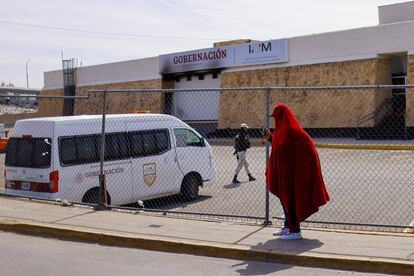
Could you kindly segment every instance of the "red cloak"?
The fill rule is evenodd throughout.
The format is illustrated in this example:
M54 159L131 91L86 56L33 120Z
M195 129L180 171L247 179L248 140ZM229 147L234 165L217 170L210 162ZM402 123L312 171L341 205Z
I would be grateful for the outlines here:
M294 231L299 227L299 223L307 219L309 216L318 211L319 207L325 204L330 200L323 179L320 164L319 157L313 142L309 135L305 132L289 107L282 103L275 105L273 113L275 124L275 130L272 137L272 147L266 171L266 181L270 192L278 197L287 213L288 217L290 231Z

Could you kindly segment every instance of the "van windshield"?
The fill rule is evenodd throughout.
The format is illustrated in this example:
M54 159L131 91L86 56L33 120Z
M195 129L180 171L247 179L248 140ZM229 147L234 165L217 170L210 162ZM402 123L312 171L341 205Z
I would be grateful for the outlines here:
M7 146L5 162L6 166L11 167L43 168L47 168L50 167L51 157L51 138L19 138L13 137L9 139Z

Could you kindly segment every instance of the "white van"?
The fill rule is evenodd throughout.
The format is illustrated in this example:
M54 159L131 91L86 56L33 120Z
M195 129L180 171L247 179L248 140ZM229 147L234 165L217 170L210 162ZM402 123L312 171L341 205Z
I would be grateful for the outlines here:
M188 125L173 116L160 114L125 114L106 116L105 157L104 169L106 177L108 204L119 205L181 193L190 200L198 198L199 187L208 185L216 181L211 147L205 139ZM76 202L97 203L99 199L100 139L102 115L85 115L81 116L40 118L17 121L12 131L6 151L5 165L6 193L14 195L49 199L54 200L58 199Z

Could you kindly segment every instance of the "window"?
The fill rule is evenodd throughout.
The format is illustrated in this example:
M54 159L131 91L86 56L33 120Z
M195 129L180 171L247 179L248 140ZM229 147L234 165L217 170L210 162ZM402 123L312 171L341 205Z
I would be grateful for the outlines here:
M100 161L101 137L100 135L91 135L87 136L83 136L62 138L59 144L60 158L62 165L73 165L91 163L95 163ZM129 158L128 137L126 133L111 133L105 135L105 161L124 159Z
M77 155L79 163L92 163L99 162L100 158L99 159L100 147L99 149L100 142L97 135L93 135L95 136L88 136L76 138L76 141Z
M105 159L106 161L122 159L129 158L128 140L127 135L126 133L117 133L113 134L107 134L105 137ZM100 142L99 145L100 147Z
M88 135L90 136L73 137L69 137L60 139L59 144L60 162L61 160L62 165L73 165L99 162L100 158L100 147L100 137L97 135Z
M151 130L150 132L142 132L142 139L144 151L145 155L153 155L157 154L158 150L157 147L157 143L155 139L154 134Z
M130 140L131 150L132 156L137 157L145 156L162 154L170 149L170 145L169 141L168 130L149 130L145 131L141 131L133 132L130 135Z
M59 144L60 160L63 165L67 165L76 164L78 163L77 159L77 155L76 144L75 138L66 138L61 140Z
M110 133L105 135L105 161L117 160L130 158L132 156L137 157L162 154L170 149L169 137L168 130L163 129L161 130L153 130L139 131L128 133ZM63 166L72 165L77 165L89 163L96 163L100 161L101 135L89 135L87 136L81 136L65 137L60 139L59 144L60 161Z
M130 134L130 139L131 155L134 156L144 156L145 154L142 136L143 135L139 132L134 132Z
M174 134L176 138L176 143L177 147L183 147L192 146L199 147L203 147L205 146L203 138L199 137L195 133L188 129L174 129Z
M6 153L6 158L5 162L6 166L15 167L40 168L46 168L50 167L51 157L51 138L18 138L12 137L8 142Z

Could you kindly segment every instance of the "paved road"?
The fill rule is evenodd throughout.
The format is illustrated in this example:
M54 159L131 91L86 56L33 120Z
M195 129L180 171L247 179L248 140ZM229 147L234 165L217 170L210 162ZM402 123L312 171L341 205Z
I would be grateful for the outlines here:
M414 218L414 152L408 151L349 150L343 149L318 149L325 181L331 200L327 206L322 207L319 213L314 215L309 219L336 222L365 223L387 225L409 225ZM174 198L165 198L150 207L189 211L252 216L264 216L265 210L265 148L256 147L251 149L248 156L251 171L258 181L239 184L231 184L236 164L232 147L216 146L214 150L216 167L218 172L218 180L216 184L201 190L201 201L185 204ZM274 196L270 195L270 204L271 216L281 216L281 210L279 202ZM240 175L240 179L246 181L247 177L243 170Z
M7 276L48 275L137 275L143 276L168 275L272 275L352 275L356 276L371 275L386 275L380 274L360 273L348 271L341 271L316 268L245 261L231 260L197 256L165 253L123 248L103 246L92 244L71 242L35 237L25 236L9 233L0 232L0 250L1 275Z
M321 208L320 212L314 215L309 219L331 222L366 223L384 225L410 225L414 219L414 152L410 151L349 150L343 149L318 149L320 156L324 177L331 200L329 204ZM249 151L248 160L250 164L250 168L257 181L240 183L236 185L231 183L236 163L232 147L226 146L213 146L214 160L218 174L218 181L213 185L200 190L200 200L188 203L182 201L180 197L173 196L146 202L148 208L162 209L244 216L263 217L265 212L265 149L261 147L254 147ZM270 194L270 204L271 216L281 216L281 209L277 199ZM246 173L242 171L239 178L244 181L248 180ZM1 177L0 192L5 186ZM4 155L0 155L0 158L4 160Z

